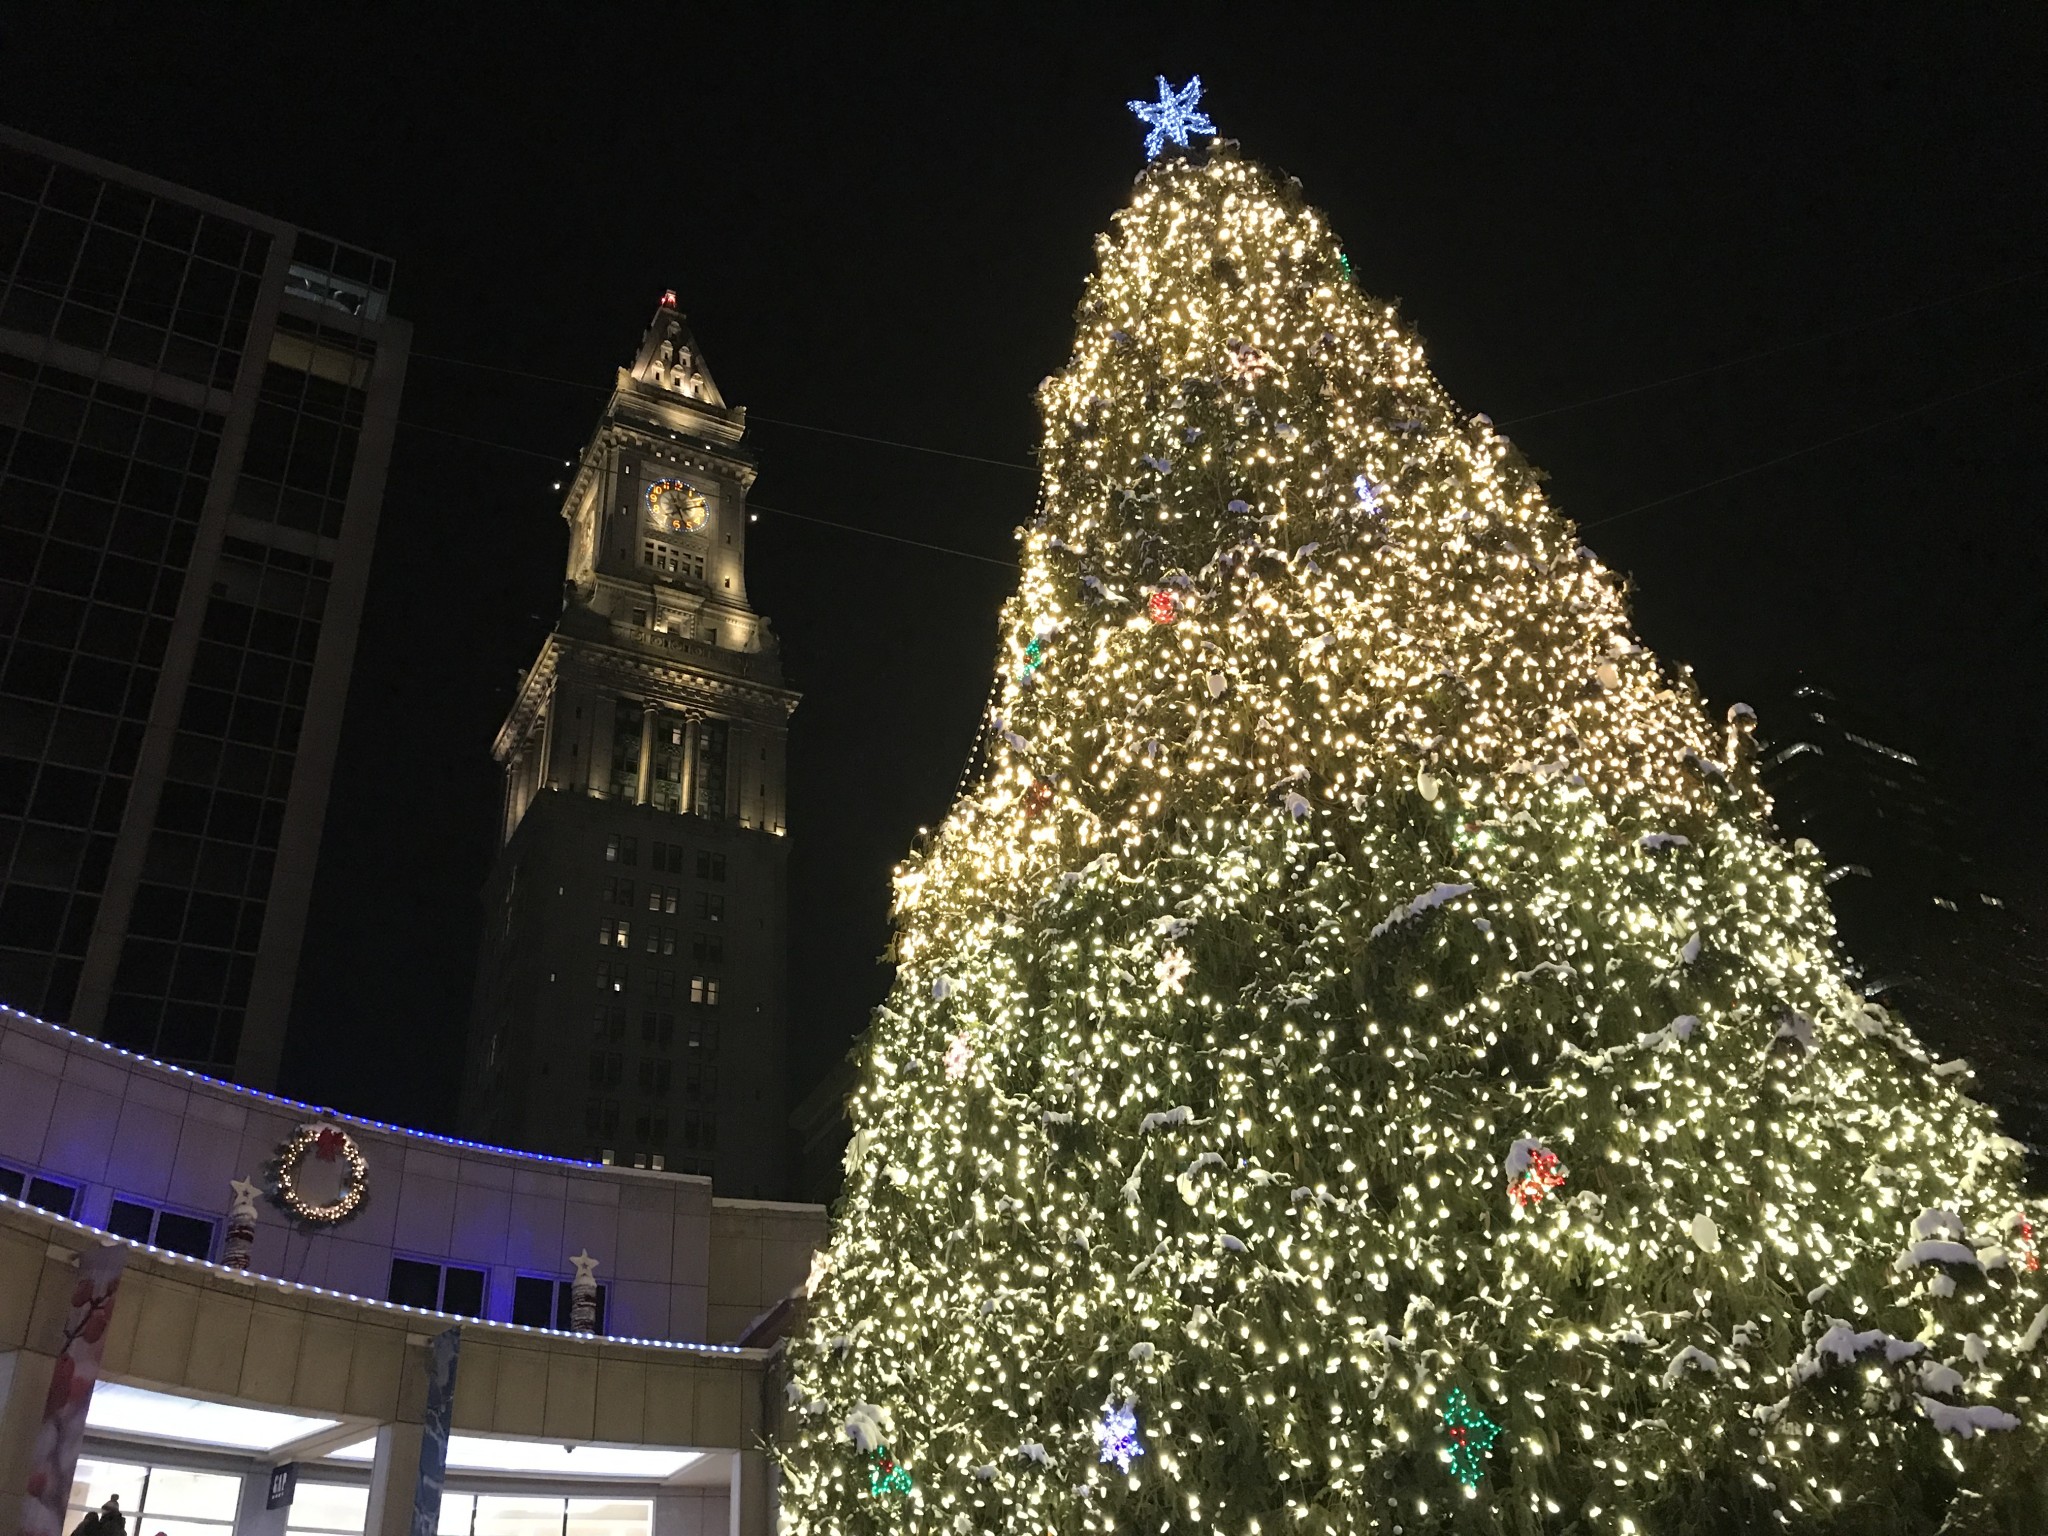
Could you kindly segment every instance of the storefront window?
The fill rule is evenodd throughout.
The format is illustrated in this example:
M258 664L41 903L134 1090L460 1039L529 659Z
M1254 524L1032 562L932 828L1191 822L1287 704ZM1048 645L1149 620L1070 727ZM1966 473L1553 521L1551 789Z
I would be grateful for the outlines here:
M299 1482L296 1487L287 1518L286 1536L362 1536L367 1522L368 1488L361 1486Z
M647 1500L571 1498L458 1494L450 1491L442 1499L438 1536L652 1536L652 1502Z
M143 1530L152 1536L231 1536L242 1484L237 1476L80 1458L67 1513L67 1527L73 1526L88 1510L100 1507L111 1494L119 1494L130 1531Z

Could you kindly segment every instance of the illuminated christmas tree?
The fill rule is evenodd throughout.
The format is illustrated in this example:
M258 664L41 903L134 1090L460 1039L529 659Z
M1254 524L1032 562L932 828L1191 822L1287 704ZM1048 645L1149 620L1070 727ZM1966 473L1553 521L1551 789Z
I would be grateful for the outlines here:
M898 981L866 1037L844 1199L790 1363L784 1516L804 1536L1074 1532L2011 1531L2043 1529L2048 1301L2012 1144L1898 1022L1851 991L1834 957L1819 856L1775 840L1753 770L1747 709L1712 727L1690 677L1637 643L1621 589L1488 420L1456 409L1393 308L1358 289L1334 233L1294 186L1219 144L1155 161L1099 249L1069 364L1041 387L1043 490L1010 604L985 774L896 879Z

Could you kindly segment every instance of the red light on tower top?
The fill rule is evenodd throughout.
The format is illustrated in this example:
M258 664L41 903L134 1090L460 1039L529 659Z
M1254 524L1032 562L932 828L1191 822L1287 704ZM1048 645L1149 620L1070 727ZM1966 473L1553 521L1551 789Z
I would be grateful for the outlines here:
M672 310L678 308L676 291L672 289L665 289L662 294L659 304L659 308Z

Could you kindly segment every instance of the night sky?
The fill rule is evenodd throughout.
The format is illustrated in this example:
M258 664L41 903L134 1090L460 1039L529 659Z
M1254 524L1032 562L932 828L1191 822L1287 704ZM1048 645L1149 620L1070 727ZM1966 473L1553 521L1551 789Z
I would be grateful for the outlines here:
M1642 8L1289 6L1033 9L1000 27L993 7L908 8L492 7L441 25L389 9L18 7L0 27L0 117L16 126L394 256L394 309L417 327L285 1067L289 1092L429 1127L449 1126L500 785L488 748L516 681L558 609L565 532L547 459L575 455L664 287L675 287L726 398L755 412L759 504L1007 560L1036 489L1029 470L906 451L783 425L795 422L1029 465L1035 385L1064 361L1091 246L1141 166L1141 130L1122 103L1199 70L1218 129L1300 180L1331 217L1367 290L1399 299L1455 399L1494 418L1551 475L1550 492L1607 560L1633 575L1640 631L1663 656L1690 661L1713 704L1780 697L1802 671L1895 723L2023 890L2041 886L2048 612L2042 464L2048 376L2048 25L2031 5L1897 8L1748 7L1657 21ZM829 1067L883 993L888 873L919 827L943 816L976 732L1008 570L763 513L752 531L750 586L805 697L791 732L792 1000L799 1092Z

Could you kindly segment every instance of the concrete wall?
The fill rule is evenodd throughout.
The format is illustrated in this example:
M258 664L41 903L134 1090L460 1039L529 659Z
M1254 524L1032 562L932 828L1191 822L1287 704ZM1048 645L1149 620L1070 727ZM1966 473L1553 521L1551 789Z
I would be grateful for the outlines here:
M813 1253L825 1246L826 1232L815 1207L737 1200L714 1200L711 1215L712 1238L707 1317L709 1336L719 1340L738 1339L749 1324L807 1280Z
M346 1420L378 1432L381 1478L373 1473L370 1536L395 1536L409 1515L408 1449L414 1466L424 1397L426 1340L441 1322L405 1308L326 1295L132 1246L105 1346L103 1377L182 1395ZM549 1442L668 1446L732 1453L726 1487L660 1491L656 1536L767 1536L771 1517L763 1456L765 1354L708 1346L639 1344L465 1322L453 1414L456 1432L538 1438ZM75 1280L76 1254L102 1240L98 1233L9 1201L0 1201L0 1506L15 1508ZM404 1488L404 1499L379 1509L379 1482Z
M613 1337L720 1342L802 1282L826 1226L822 1207L736 1204L751 1217L716 1218L709 1179L571 1162L473 1146L334 1114L194 1076L0 1009L0 1162L79 1187L75 1218L102 1227L115 1197L128 1197L222 1222L234 1177L261 1178L277 1147L308 1119L331 1120L347 1129L367 1158L369 1195L359 1213L338 1227L307 1230L290 1225L280 1207L264 1200L253 1255L254 1269L280 1279L373 1299L385 1297L394 1254L489 1271L485 1318L509 1320L515 1278L522 1273L568 1278L568 1256L584 1249L601 1259L599 1278L608 1287L606 1332ZM714 1247L728 1231L739 1248L714 1271Z

